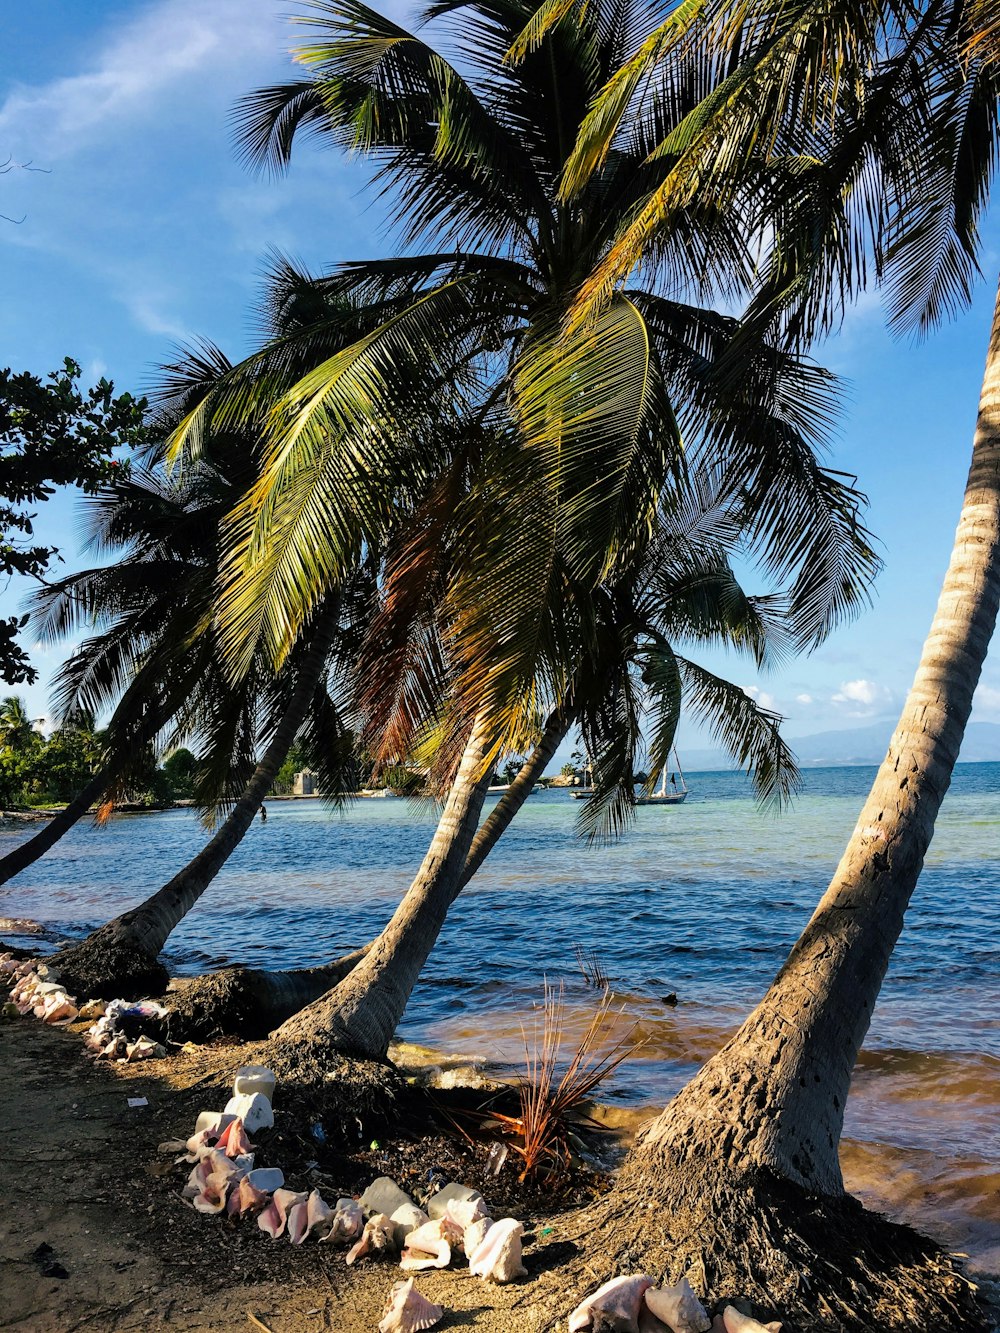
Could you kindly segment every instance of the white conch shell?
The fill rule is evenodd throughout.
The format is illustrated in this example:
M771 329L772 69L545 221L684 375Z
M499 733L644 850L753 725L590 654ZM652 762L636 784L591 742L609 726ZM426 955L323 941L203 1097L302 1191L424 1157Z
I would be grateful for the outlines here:
M195 1130L195 1136L207 1131L213 1138L217 1136L237 1117L233 1114L220 1111L204 1111L198 1114Z
M454 1198L448 1201L443 1216L451 1221L463 1232L475 1222L487 1216L487 1210L481 1194L470 1198L458 1199Z
M440 1218L433 1221L429 1220L409 1232L406 1238L406 1247L401 1254L400 1265L405 1271L417 1271L428 1268L444 1268L451 1262L451 1243L444 1220Z
M378 1325L379 1333L419 1333L434 1326L443 1317L443 1307L434 1304L417 1291L412 1278L404 1282L398 1282L393 1286L384 1317Z
M454 1182L450 1182L428 1200L426 1210L432 1220L443 1217L450 1206L458 1203L478 1200L482 1205L482 1215L488 1212L482 1195L473 1188Z
M397 1247L402 1248L409 1234L430 1220L427 1214L414 1204L408 1203L399 1206L391 1213L391 1219L394 1225L394 1237Z
M248 1179L251 1185L258 1190L267 1193L272 1193L284 1185L284 1176L280 1168L258 1168L248 1171Z
M279 1238L285 1231L289 1212L295 1205L305 1203L306 1194L281 1188L274 1192L271 1202L258 1217L258 1227L274 1238Z
M276 1083L276 1077L273 1072L264 1066L252 1065L239 1068L235 1074L233 1089L234 1097L243 1096L252 1096L258 1093L262 1095L270 1104L273 1100Z
M360 1238L345 1256L345 1262L350 1266L359 1258L369 1254L379 1254L393 1247L393 1225L391 1220L386 1214L374 1214L365 1224Z
M604 1284L593 1293L573 1311L569 1318L569 1333L576 1333L583 1330L612 1329L619 1333L638 1333L638 1318L644 1306L643 1298L646 1291L654 1285L652 1278L646 1275L617 1277Z
M462 1239L462 1247L466 1255L470 1256L484 1240L488 1231L493 1224L493 1219L486 1217L481 1217L474 1221L465 1229Z
M336 1202L331 1228L321 1241L333 1243L355 1240L363 1230L364 1222L363 1213L357 1201L349 1197L341 1197Z
M725 1306L722 1315L722 1320L725 1333L780 1333L781 1326L780 1322L773 1322L766 1325L762 1324L750 1316L744 1314L732 1306Z
M651 1287L644 1292L644 1304L654 1316L676 1333L707 1333L711 1328L711 1319L698 1300L686 1277L682 1277L676 1286L663 1288Z
M270 1101L260 1093L236 1095L230 1099L225 1108L225 1113L242 1119L247 1133L252 1134L263 1128L271 1128L274 1124L274 1117Z
M374 1180L361 1195L358 1202L366 1217L376 1214L390 1215L404 1205L412 1205L413 1201L390 1177L379 1177Z
M317 1189L313 1189L307 1200L306 1233L311 1234L333 1220L335 1214L334 1210L325 1202Z
M482 1242L469 1255L469 1272L493 1282L506 1283L518 1277L527 1276L527 1271L522 1262L522 1251L521 1238L524 1229L523 1224L511 1218L504 1218L493 1223Z

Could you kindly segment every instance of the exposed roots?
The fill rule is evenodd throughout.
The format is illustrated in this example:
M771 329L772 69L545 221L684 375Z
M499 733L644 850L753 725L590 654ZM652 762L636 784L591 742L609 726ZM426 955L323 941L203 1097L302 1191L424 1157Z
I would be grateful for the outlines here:
M563 1294L552 1328L583 1298L610 1277L625 1273L648 1273L658 1281L676 1283L685 1273L711 1313L736 1303L763 1322L779 1318L787 1328L845 1333L941 1333L983 1333L990 1327L974 1287L951 1257L919 1233L868 1211L852 1198L812 1195L763 1171L735 1175L716 1160L703 1160L696 1171L639 1150L627 1161L613 1191L560 1227L559 1241L575 1240L580 1254L543 1281Z
M79 944L63 950L46 960L58 970L61 982L79 1001L91 998L111 999L115 998L134 999L163 994L170 977L157 957L150 955L113 922L97 930Z

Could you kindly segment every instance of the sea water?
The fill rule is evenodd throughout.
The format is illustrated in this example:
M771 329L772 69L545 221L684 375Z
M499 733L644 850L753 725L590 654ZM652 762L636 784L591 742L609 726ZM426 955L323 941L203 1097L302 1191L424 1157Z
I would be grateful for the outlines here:
M575 956L578 948L606 973L622 1013L616 1024L642 1041L641 1053L618 1069L602 1094L632 1125L666 1101L738 1025L777 971L830 879L875 773L871 768L808 769L793 808L779 816L759 813L742 775L693 773L685 805L639 808L631 832L612 846L588 847L576 831L581 805L559 790L534 795L453 909L407 1009L400 1036L456 1056L481 1058L510 1073L522 1062L546 981L563 989L568 1040L583 1028L597 999ZM981 1271L1000 1272L1000 907L1000 764L959 764L860 1058L848 1107L843 1159L847 1184L869 1204L918 1225L969 1255ZM387 921L426 849L437 816L431 802L360 800L338 813L315 801L271 802L198 905L171 936L165 959L172 971L190 973L232 962L278 968L322 963L369 940ZM0 916L37 918L53 938L77 937L153 892L194 855L206 835L192 811L115 818L105 829L81 823L41 860L0 891ZM0 836L0 851L22 835Z

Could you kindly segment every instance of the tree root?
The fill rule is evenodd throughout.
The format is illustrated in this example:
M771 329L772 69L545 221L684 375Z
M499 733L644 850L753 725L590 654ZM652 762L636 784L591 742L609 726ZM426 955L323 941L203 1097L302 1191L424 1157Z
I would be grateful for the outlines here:
M685 1273L711 1314L735 1303L761 1321L782 1320L787 1333L794 1329L852 1333L941 1333L983 1333L990 1327L975 1288L950 1256L926 1237L866 1210L854 1198L814 1195L761 1170L736 1174L707 1153L694 1169L639 1149L627 1160L614 1190L558 1227L558 1242L576 1241L580 1255L540 1280L561 1295L550 1328L559 1327L569 1310L608 1278L625 1273L648 1273L659 1282L676 1283Z
M83 941L59 952L45 961L58 970L61 983L80 1001L92 998L108 999L121 998L129 1000L164 994L169 980L169 974L158 958L149 954L113 922L94 932Z

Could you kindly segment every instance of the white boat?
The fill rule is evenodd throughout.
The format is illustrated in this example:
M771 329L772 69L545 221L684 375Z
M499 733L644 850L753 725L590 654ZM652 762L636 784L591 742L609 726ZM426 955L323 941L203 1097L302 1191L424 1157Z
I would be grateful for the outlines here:
M678 805L684 802L688 793L682 769L675 748L673 752L675 764L681 781L678 788L674 775L670 774L671 791L667 789L668 773L665 765L662 771L662 778L659 792L637 797L635 803L642 806L653 805Z

